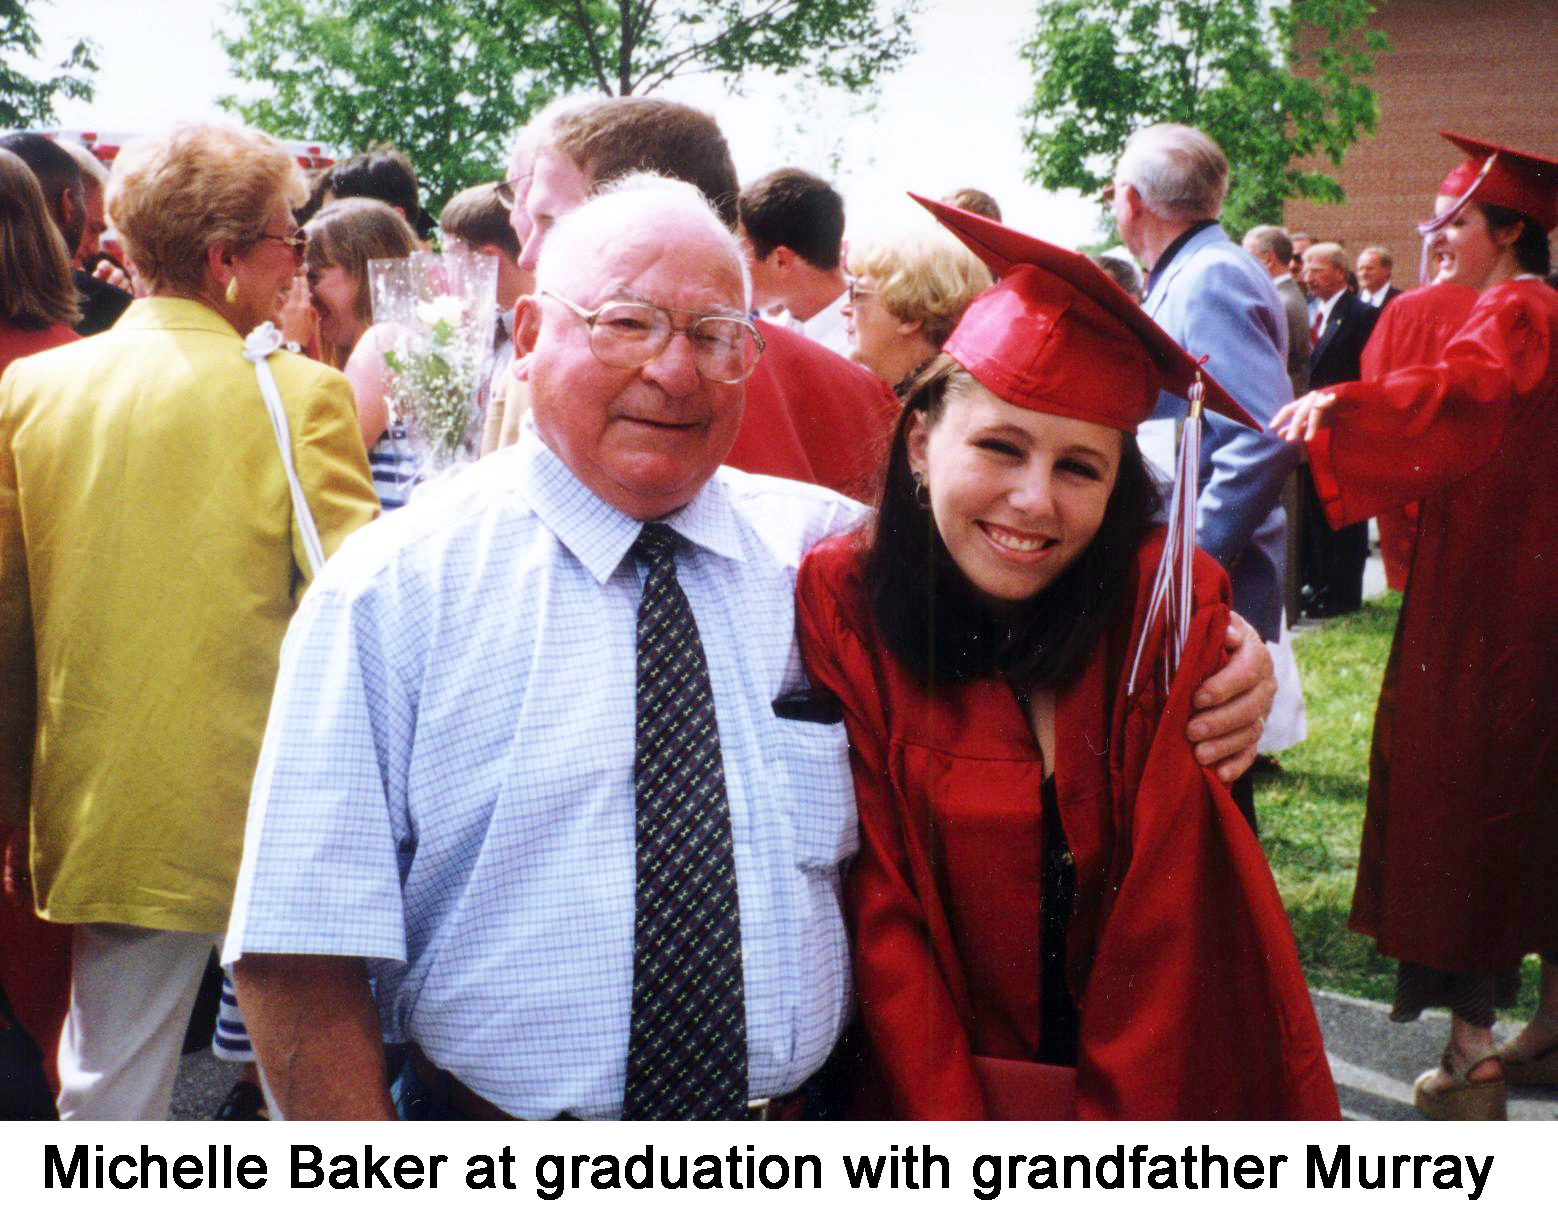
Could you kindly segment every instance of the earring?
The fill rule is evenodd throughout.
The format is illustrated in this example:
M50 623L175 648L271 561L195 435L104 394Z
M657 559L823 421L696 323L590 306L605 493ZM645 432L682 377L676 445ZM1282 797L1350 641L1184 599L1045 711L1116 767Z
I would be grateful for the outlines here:
M229 279L224 295L227 304L232 305L237 303L239 295L239 287L237 282L236 275Z
M911 476L915 485L913 494L915 504L922 509L930 509L929 486L922 472L911 470Z

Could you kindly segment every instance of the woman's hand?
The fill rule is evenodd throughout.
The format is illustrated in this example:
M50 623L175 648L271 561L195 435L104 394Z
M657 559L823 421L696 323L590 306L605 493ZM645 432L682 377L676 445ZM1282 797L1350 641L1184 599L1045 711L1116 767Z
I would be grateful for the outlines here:
M1277 433L1287 442L1312 441L1336 400L1335 395L1324 391L1312 391L1282 408L1271 421L1268 430Z
M0 894L13 905L19 907L31 907L33 900L31 880L28 869L29 849L29 835L27 827L17 827L0 833Z
M1225 645L1229 652L1228 661L1200 685L1193 698L1197 712L1187 726L1187 737L1196 744L1195 757L1203 766L1215 767L1218 777L1225 783L1233 783L1254 763L1256 748L1274 701L1276 683L1269 649L1249 624L1234 613L1230 619Z
M312 305L311 296L306 276L300 274L294 277L291 287L278 311L277 321L286 342L297 344L306 351L311 351L317 324L317 315Z

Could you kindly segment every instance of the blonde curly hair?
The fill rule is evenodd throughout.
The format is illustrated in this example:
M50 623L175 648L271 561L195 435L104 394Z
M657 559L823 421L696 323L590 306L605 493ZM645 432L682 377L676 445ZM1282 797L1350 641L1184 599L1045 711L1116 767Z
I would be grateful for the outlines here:
M278 140L261 132L209 124L181 123L162 133L129 143L116 157L105 199L107 213L140 277L154 293L195 293L204 286L206 251L218 241L247 242L261 232L278 198L294 209L307 198L307 183L295 159Z

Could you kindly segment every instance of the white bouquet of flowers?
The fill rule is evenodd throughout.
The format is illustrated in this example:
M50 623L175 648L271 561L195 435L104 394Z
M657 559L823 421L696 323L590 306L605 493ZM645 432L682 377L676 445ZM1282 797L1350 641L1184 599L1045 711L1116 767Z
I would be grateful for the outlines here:
M481 424L477 408L481 379L493 341L496 313L497 257L464 251L439 254L417 252L406 258L369 260L369 277L375 326L384 326L389 339L383 355L390 372L386 397L390 438L410 461L407 482L417 482L476 458Z

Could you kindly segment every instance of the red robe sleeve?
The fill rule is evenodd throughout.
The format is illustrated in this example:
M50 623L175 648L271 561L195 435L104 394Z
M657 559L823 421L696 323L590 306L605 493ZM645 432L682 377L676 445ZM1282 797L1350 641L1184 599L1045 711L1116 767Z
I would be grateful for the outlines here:
M1286 914L1260 847L1226 789L1197 762L1185 734L1195 688L1223 663L1223 638L1228 616L1228 579L1208 556L1196 555L1196 608L1179 671L1167 691L1156 681L1129 698L1119 677L1111 733L1117 752L1111 762L1118 844L1111 898L1101 919L1083 996L1077 1107L1080 1119L1338 1119L1337 1098ZM1147 655L1161 648L1161 628Z
M1437 364L1401 369L1377 381L1349 383L1331 388L1338 398L1328 426L1308 446L1311 471L1329 522L1336 528L1427 495L1471 473L1492 457L1503 438L1514 400L1530 393L1546 374L1553 357L1553 336L1543 321L1550 311L1533 310L1528 292L1550 292L1545 287L1512 280L1486 291Z
M860 1016L875 1051L872 1064L888 1115L894 1118L977 1119L988 1118L982 1092L975 1077L967 1034L967 1000L956 996L936 960L934 919L919 899L935 883L920 876L903 839L906 831L889 774L887 704L875 659L881 644L865 645L861 633L870 634L868 604L851 554L859 536L830 539L805 558L797 578L797 627L804 661L813 682L837 696L843 704L860 824L860 850L846 882L846 903L851 919Z

